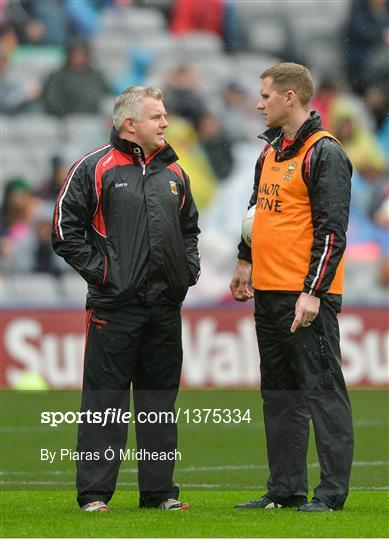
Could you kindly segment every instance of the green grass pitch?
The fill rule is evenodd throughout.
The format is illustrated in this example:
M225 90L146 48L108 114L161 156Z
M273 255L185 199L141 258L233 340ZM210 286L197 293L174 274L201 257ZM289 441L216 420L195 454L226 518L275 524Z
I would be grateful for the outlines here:
M75 449L76 426L64 424L54 429L40 423L41 411L78 411L80 399L79 392L52 391L44 392L25 392L3 391L1 401L1 511L0 534L5 537L214 537L389 537L389 398L386 390L351 390L356 444L350 494L344 511L321 514L301 514L292 509L270 510L235 510L233 504L254 498L263 493L268 472L261 405L258 392L253 390L186 390L180 392L177 407L188 410L209 408L250 410L251 423L196 423L179 420L179 448L183 459L177 463L175 478L181 488L181 499L190 503L192 508L189 512L163 512L159 510L141 510L137 508L136 462L123 461L116 492L110 504L112 512L105 514L85 514L76 506L74 485L75 463L57 459L51 464L40 460L40 448L56 451L62 448ZM312 439L308 456L310 488L314 487L319 477L319 469ZM135 448L134 434L131 426L128 448Z

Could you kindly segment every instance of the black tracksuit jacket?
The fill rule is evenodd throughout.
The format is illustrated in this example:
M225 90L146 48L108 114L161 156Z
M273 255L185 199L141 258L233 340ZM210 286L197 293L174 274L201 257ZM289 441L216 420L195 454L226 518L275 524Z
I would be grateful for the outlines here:
M314 144L312 151L308 151L303 167L303 178L307 185L310 199L314 232L314 237L309 268L304 284L304 292L309 292L312 282L316 276L325 243L325 236L334 231L335 240L332 251L331 257L326 268L324 278L315 294L318 298L325 295L336 304L339 311L341 303L341 295L325 294L334 278L338 266L346 247L346 234L348 223L351 192L351 183L352 165L341 146L334 139L323 138ZM319 114L312 111L309 119L305 121L298 131L293 143L282 151L283 137L282 129L271 128L259 137L268 143L258 159L255 168L254 188L249 203L249 208L257 203L258 189L265 154L270 144L276 149L277 154L276 161L280 162L291 159L309 136L323 129ZM238 247L238 258L246 260L251 262L251 250L242 239Z
M70 264L88 283L87 307L99 307L113 309L129 303L155 304L160 303L180 304L184 299L189 286L196 283L200 270L198 246L198 212L191 193L189 178L176 162L178 157L168 144L146 160L142 148L136 144L120 138L114 128L111 134L110 143L86 155L71 168L58 198L54 214L52 240L54 250Z

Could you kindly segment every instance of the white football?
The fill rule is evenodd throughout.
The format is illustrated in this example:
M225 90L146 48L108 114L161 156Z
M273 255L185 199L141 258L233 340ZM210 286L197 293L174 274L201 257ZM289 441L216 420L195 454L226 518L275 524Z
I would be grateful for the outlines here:
M254 204L247 212L242 222L242 235L243 239L248 246L251 247L252 230L253 224L256 207Z

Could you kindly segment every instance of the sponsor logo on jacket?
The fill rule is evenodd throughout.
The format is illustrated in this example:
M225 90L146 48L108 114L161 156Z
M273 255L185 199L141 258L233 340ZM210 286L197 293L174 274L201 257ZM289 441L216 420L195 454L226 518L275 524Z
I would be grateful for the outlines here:
M289 162L287 166L287 171L282 177L283 180L285 180L289 181L293 179L293 176L297 167L297 163L295 162Z
M176 195L178 195L178 191L176 182L174 181L169 181L171 192Z

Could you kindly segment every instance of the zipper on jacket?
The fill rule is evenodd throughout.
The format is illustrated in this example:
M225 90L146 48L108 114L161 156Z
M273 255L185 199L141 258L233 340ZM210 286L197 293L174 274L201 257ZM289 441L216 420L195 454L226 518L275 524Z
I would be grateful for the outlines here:
M143 161L141 156L138 156L138 162L139 164L142 168L142 176L145 176L146 169L146 165L144 161Z

